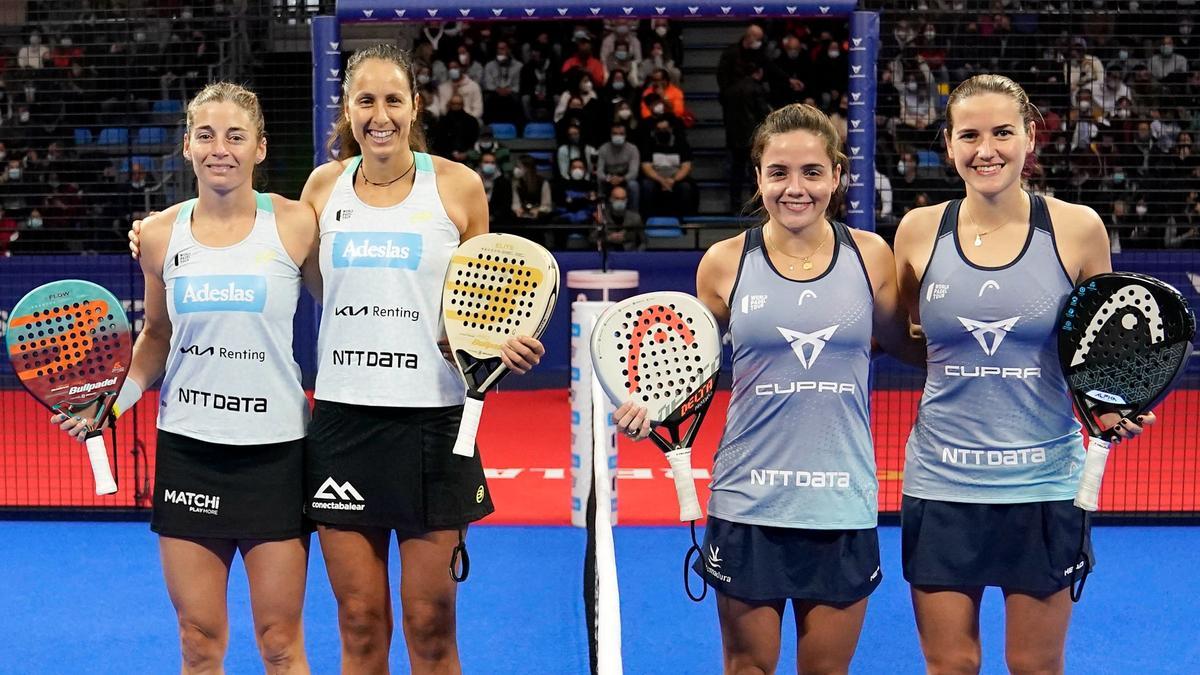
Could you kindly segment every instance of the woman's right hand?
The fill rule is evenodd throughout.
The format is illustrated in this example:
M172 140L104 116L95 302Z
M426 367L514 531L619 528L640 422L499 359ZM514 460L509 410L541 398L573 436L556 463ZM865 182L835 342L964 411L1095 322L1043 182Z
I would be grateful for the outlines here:
M613 418L617 427L621 433L634 440L640 440L649 436L650 426L646 408L628 400L614 412Z
M92 425L93 421L91 417L70 414L64 412L60 412L52 415L50 422L68 435L71 439L81 443L85 442L88 435L92 430Z

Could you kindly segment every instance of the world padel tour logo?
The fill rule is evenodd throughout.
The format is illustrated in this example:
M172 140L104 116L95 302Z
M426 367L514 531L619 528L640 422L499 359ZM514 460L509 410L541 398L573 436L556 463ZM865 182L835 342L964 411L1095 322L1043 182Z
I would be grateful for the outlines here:
M211 312L262 312L267 298L267 283L265 277L256 275L204 275L179 277L175 280L173 296L175 308L178 313Z
M420 234L396 232L338 232L334 238L332 258L334 268L368 267L418 270L422 253L422 238Z

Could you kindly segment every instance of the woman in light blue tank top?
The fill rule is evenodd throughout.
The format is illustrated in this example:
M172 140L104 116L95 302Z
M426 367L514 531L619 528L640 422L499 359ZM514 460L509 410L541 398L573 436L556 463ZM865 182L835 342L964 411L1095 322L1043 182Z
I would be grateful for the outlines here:
M926 385L906 451L902 514L904 576L910 583L921 643L930 672L978 672L980 667L979 606L985 586L1000 586L1006 595L1006 663L1012 672L1063 672L1065 639L1071 611L1070 584L1091 567L1090 540L1085 514L1072 504L1083 459L1083 446L1056 354L1055 318L1064 298L1078 281L1111 269L1105 225L1091 208L1026 193L1020 183L1034 151L1036 111L1019 85L1004 76L979 75L959 85L948 99L944 137L948 154L966 187L966 198L910 211L899 226L895 244L900 293L914 324L921 324L928 345ZM1134 436L1155 419L1149 414L1142 420L1120 420L1122 437Z
M247 574L259 650L268 672L308 673L301 622L311 527L303 520L303 441L309 409L292 352L292 326L303 269L315 272L316 219L308 206L273 195L257 194L252 185L254 168L266 155L265 122L256 96L238 85L219 83L208 85L188 105L183 153L196 174L199 196L147 218L140 226L140 258L145 280L144 323L114 412L124 414L161 376L152 529L158 533L164 576L176 612L185 671L214 672L222 668L229 631L226 603L228 573L236 554L241 553ZM142 405L154 416L155 401Z
M455 626L457 584L467 573L465 536L468 525L493 511L479 454L469 458L452 454L465 394L464 382L439 349L442 286L450 258L460 242L488 231L488 202L479 176L465 165L422 152L419 97L407 53L383 43L356 52L348 61L343 84L342 111L329 145L338 147L337 158L314 169L301 197L319 215L323 313L319 339L319 369L306 463L307 511L315 522L338 609L343 672L386 672L393 627L388 561L391 536L395 531L402 571L399 597L409 659L413 672L460 672ZM539 341L522 335L507 342L501 359L518 375L534 367L545 350Z
M696 570L716 592L726 672L774 672L778 661L782 618L788 599L792 600L798 637L798 672L847 672L865 616L867 597L882 580L876 531L878 486L869 423L868 387L871 352L876 343L910 363L923 364L923 347L911 335L897 296L892 253L880 237L830 220L827 214L839 196L843 157L834 124L815 107L795 104L771 113L755 133L751 152L767 221L760 227L710 247L696 271L698 296L733 336L733 388L724 432L714 463L705 539ZM620 428L638 438L647 432L643 408L627 402L613 414Z

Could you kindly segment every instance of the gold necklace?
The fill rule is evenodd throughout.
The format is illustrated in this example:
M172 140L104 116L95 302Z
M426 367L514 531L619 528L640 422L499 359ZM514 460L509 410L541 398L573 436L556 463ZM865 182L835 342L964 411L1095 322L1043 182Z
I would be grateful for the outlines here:
M983 243L982 237L986 236L1000 229L1013 221L1007 221L985 232L981 232L979 227L972 214L964 208L963 210L967 215L976 231L976 235L973 243L975 247L980 247Z
M768 248L773 248L782 255L800 261L803 270L810 270L814 268L811 258L819 252L828 240L832 227L825 234L821 242L808 255L802 256L791 255L776 245L770 244L766 226L764 226L764 242L768 244ZM794 271L794 264L788 264L788 271Z

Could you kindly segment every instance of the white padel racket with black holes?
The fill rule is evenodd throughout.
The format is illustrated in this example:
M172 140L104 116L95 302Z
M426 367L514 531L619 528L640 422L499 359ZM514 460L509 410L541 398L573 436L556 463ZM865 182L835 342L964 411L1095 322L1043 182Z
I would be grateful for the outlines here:
M1121 272L1097 275L1079 284L1068 297L1059 316L1058 352L1068 385L1090 439L1075 504L1086 511L1095 511L1110 444L1118 436L1113 429L1103 430L1096 417L1105 413L1117 413L1129 419L1145 413L1164 399L1184 373L1192 348L1196 322L1183 296L1176 289L1150 276Z
M546 248L526 239L508 234L489 233L474 237L461 244L452 255L443 290L442 309L447 338L455 360L467 384L467 394L458 435L453 451L457 455L474 456L474 445L486 392L509 372L500 357L502 346L511 338L522 335L539 338L545 329L556 302L559 285L559 273L556 261Z
M94 422L85 440L98 495L114 494L117 489L110 467L102 430L127 374L131 360L133 338L130 324L119 300L105 288L91 282L79 280L62 280L49 283L34 289L24 296L10 312L6 330L6 345L9 358L20 381L33 397L55 413L92 416Z
M720 334L716 319L696 297L677 292L656 292L633 297L618 303L601 314L591 334L592 362L599 383L611 400L618 406L630 400L647 408L647 416L652 425L667 428L670 441L653 428L650 436L665 454L671 467L680 508L680 521L693 521L701 517L691 466L691 446L714 394L721 358ZM680 434L681 425L690 418L694 418L686 433Z

